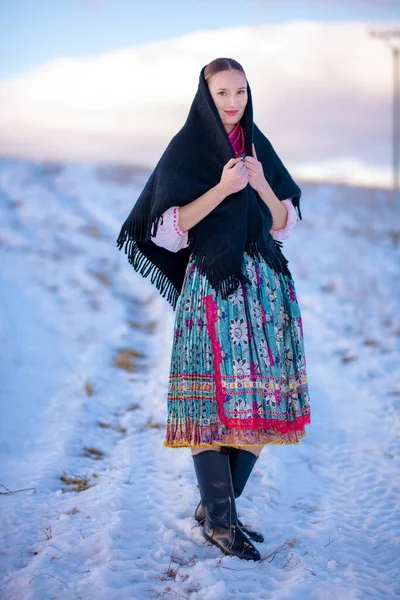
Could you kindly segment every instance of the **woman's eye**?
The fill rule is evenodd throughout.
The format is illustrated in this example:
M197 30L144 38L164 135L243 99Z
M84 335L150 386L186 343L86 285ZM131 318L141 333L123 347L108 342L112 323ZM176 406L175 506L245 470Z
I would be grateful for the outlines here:
M224 91L220 91L216 93L218 94L216 95L222 95L226 93ZM239 93L240 94L244 94L245 92L245 90L239 90L238 94Z

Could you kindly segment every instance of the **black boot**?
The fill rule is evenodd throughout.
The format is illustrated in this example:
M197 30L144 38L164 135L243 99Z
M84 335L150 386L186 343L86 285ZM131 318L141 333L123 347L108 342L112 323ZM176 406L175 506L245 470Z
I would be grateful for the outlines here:
M232 447L228 447L232 481L235 498L238 498L242 493L249 477L258 458L258 456L248 451ZM238 526L247 534L249 538L260 543L264 541L264 538L262 534L248 528L238 519ZM200 500L195 512L195 519L201 524L203 523L205 516L204 508Z
M203 528L203 535L205 539L220 548L224 554L235 556L248 560L261 560L261 555L238 525L234 495L228 454L212 450L206 450L192 456L205 514Z

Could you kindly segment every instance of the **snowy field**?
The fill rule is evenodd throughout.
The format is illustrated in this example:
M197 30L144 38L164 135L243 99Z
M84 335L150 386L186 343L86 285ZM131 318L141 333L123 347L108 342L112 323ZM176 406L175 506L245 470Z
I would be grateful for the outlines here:
M239 517L264 533L266 542L257 545L264 559L259 564L223 556L218 549L206 543L192 515L199 498L190 450L163 447L168 377L174 313L152 285L134 272L115 242L119 229L149 174L134 169L5 161L0 161L0 381L0 599L5 600L156 600L334 600L391 600L400 597L400 437L400 200L389 191L301 182L303 219L282 247L293 273L303 318L311 402L311 422L300 445L265 447L238 505Z

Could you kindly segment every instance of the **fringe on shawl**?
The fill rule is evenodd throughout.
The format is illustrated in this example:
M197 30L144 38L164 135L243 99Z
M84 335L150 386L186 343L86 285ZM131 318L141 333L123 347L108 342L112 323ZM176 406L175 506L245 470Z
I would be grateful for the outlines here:
M249 278L241 269L236 272L224 277L215 268L208 258L201 250L193 248L193 237L189 234L189 245L192 249L192 254L196 262L196 266L201 274L206 276L210 284L217 293L224 299L235 292L241 283L251 284ZM292 279L292 275L288 267L288 261L281 251L282 241L276 240L269 234L267 241L268 246L264 248L260 247L257 242L251 241L246 244L245 251L254 258L258 256L262 256L270 267L276 272L280 272Z
M248 278L240 269L235 273L230 274L223 279L221 275L213 266L201 250L193 250L192 255L199 273L205 276L216 293L220 295L224 299L235 292L241 283L244 282L250 283Z
M302 217L300 207L300 199L298 196L294 196L296 197L292 198L292 203L293 205L297 211L299 218L299 220L302 220Z
M158 224L161 217L157 217L154 221L149 220L145 221L131 221L127 220L122 227L116 243L120 251L125 244L124 250L129 262L136 271L145 278L151 274L150 280L160 292L161 296L166 298L175 311L179 295L178 291L166 275L151 261L143 254L137 245L136 241L149 241L150 235L155 236L157 231Z
M121 251L123 245L129 239L146 242L150 240L150 238L156 236L160 219L162 222L162 215L144 220L131 219L129 216L122 226L117 241L117 245Z
M270 267L276 272L280 272L292 279L292 275L288 267L288 261L281 251L282 241L273 239L271 234L269 234L269 240L267 237L269 243L267 248L262 247L261 248L257 242L251 241L247 245L246 250L252 257L256 257L257 255L261 255Z
M145 256L137 246L136 241L147 241L156 234L161 215L152 220L140 221L127 220L122 227L117 240L117 245L120 251L125 244L125 253L128 257L128 261L136 271L146 278L151 274L150 280L167 300L175 310L180 293L165 274L151 261ZM190 230L188 240L190 249L200 273L206 276L213 289L224 299L235 292L241 283L250 283L249 279L241 269L225 277L215 269L214 265L202 251L194 247L194 238ZM245 250L254 258L261 255L272 269L292 278L288 265L288 261L281 251L282 241L274 240L270 234L267 238L267 247L260 247L258 243L254 241L247 242Z

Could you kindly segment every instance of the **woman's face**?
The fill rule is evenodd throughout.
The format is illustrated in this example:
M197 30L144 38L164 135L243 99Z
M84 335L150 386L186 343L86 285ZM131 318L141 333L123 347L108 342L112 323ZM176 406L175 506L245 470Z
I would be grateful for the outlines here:
M210 92L226 130L228 134L242 117L248 100L247 87L247 81L245 76L242 72L235 69L219 72L211 76L207 81Z

